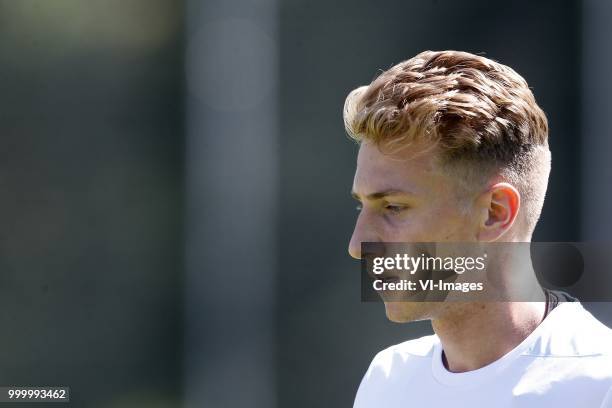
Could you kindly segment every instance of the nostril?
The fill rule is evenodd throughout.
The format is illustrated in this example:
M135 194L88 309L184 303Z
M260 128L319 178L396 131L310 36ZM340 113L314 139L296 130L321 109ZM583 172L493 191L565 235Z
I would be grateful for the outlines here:
M379 257L385 256L386 251L384 243L378 242L362 242L360 246L362 258Z

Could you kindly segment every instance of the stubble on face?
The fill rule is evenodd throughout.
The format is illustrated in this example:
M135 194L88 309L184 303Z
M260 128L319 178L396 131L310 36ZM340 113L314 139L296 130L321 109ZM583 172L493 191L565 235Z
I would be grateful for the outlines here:
M392 242L470 242L475 240L477 223L473 214L470 210L471 201L476 198L458 190L460 184L455 175L442 168L438 161L438 152L434 149L424 149L406 150L393 154L383 153L377 146L369 142L363 142L360 147L353 187L354 194L362 203L362 213L352 238L351 245L369 241ZM442 302L412 301L384 301L388 319L395 322L405 322L432 319L448 311L449 304ZM382 191L406 192L404 196L392 197L384 201L368 200L367 196ZM396 201L406 204L406 209L398 213L387 213L383 204Z

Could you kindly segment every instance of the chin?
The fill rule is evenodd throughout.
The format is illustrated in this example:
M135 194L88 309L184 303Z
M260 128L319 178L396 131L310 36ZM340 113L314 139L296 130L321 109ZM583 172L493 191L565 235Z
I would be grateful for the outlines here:
M385 302L385 311L389 320L396 323L405 323L412 322L418 320L423 320L422 311L418 310L421 309L419 302Z
M392 322L403 323L427 319L428 313L427 314L428 308L424 302L402 302L397 301L393 302L385 302L385 309L387 318Z

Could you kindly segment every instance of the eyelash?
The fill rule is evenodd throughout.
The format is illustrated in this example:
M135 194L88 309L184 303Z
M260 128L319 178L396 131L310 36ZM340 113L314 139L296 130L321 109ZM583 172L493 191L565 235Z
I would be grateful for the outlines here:
M398 214L402 212L408 208L404 206L394 205L390 205L388 204L384 206L384 209L395 214ZM363 205L359 204L355 206L355 210L359 212L363 209Z
M391 205L389 204L384 206L385 209L395 214L398 214L405 210L406 208L405 206Z

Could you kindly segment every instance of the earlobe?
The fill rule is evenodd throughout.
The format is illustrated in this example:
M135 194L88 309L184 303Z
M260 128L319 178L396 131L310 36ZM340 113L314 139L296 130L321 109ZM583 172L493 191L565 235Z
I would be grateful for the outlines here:
M497 183L488 190L483 197L486 208L486 215L478 235L478 239L482 241L494 241L498 239L508 231L512 226L517 217L520 206L520 195L517 189L509 183Z

